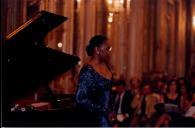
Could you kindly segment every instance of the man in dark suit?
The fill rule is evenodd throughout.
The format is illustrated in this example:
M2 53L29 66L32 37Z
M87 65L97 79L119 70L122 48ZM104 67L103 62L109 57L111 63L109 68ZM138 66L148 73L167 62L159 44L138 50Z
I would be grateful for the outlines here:
M132 112L131 104L133 97L129 90L128 92L125 87L125 83L124 80L120 80L116 81L114 86L116 90L112 93L111 104L111 108L112 112L111 121L114 126L124 127L129 126L129 120L131 116Z

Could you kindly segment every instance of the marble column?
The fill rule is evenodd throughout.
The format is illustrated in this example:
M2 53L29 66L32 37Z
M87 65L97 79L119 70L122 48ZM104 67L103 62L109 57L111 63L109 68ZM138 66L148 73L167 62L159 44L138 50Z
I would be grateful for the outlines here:
M158 0L156 7L157 5L156 26L156 34L154 35L156 35L155 39L156 37L155 44L156 48L155 61L155 71L159 73L163 73L167 71L165 70L166 60L166 35L167 31L166 26L166 8L167 2L164 0Z
M142 65L144 64L142 60L143 60L143 23L144 5L144 1L140 0L132 0L131 3L131 19L129 29L129 37L130 37L128 50L129 52L128 60L129 62L129 67L128 76L131 77L139 77L139 79L142 75Z
M177 20L176 18L177 22L177 28L175 32L176 32L176 39L177 47L176 51L177 49L176 60L176 74L179 76L184 76L185 74L185 45L186 29L185 30L186 26L186 17L185 12L186 14L186 9L185 4L183 0L178 0L176 1L177 3Z

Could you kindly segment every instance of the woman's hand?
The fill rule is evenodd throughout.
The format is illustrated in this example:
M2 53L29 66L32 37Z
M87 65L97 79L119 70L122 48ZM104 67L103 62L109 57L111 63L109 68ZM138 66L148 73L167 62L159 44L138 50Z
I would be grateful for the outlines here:
M116 114L114 112L110 112L112 113L109 113L108 117L110 122L112 122L116 120Z

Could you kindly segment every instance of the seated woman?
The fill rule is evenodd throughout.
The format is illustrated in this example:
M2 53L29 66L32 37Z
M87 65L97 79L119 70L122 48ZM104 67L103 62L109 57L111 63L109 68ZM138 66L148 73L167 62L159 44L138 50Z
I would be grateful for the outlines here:
M181 118L182 118L180 108L180 94L178 92L178 87L176 83L176 81L174 78L172 81L171 79L168 83L167 91L165 95L164 96L165 108L166 112L171 118L171 122L170 126L179 126L181 121L182 121Z
M167 91L165 95L164 94L164 98L165 106L168 112L170 112L175 111L175 112L179 110L180 100L180 96L177 89L176 80L171 80L168 84Z
M189 94L189 90L186 85L187 84L179 84L180 92L180 110L183 114L185 112L185 108L186 108L185 102L190 93Z

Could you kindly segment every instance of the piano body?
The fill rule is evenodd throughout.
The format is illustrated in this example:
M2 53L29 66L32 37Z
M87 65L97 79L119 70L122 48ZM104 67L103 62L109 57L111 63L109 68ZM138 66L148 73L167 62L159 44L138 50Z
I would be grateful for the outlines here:
M20 27L7 36L6 35L6 39L1 42L0 46L2 51L1 54L2 60L1 64L2 74L2 123L3 126L55 126L79 126L90 125L90 118L85 120L83 119L83 115L78 113L77 108L65 109L60 109L54 108L42 111L37 110L33 110L29 111L27 110L23 112L17 111L12 112L11 109L15 100L23 98L31 92L42 86L48 86L48 83L57 77L70 69L74 68L80 59L76 56L71 55L46 47L44 41L46 35L53 29L65 21L67 17L62 16L51 13L50 12L42 11L33 18L28 21ZM94 124L92 120L92 125Z

